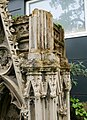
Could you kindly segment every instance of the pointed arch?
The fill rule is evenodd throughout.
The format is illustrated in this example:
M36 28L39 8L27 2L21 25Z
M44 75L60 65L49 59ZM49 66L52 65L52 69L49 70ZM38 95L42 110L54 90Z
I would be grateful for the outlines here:
M15 119L18 120L15 118L19 118L20 116L20 109L15 105L11 103L11 97L9 89L4 85L5 86L0 97L0 120L3 120L1 119L6 120L8 119L11 120L9 119L13 120L14 117ZM15 107L12 107L13 106Z
M31 81L29 80L27 83L25 90L25 94L24 92L25 97L29 97L31 93L31 91L33 91L33 96L34 94L34 89ZM31 90L31 89L32 89L33 90Z
M22 97L19 89L17 85L11 80L10 79L8 76L4 75L0 75L1 79L2 77L3 82L5 85L10 91L16 99L17 100L17 104L18 106L16 107L21 108L24 103L24 101Z
M35 96L34 92L34 88L33 87L32 82L30 82L29 90L29 94L30 98L32 95L34 97Z
M47 97L49 98L50 97L51 89L50 84L48 82L47 89Z

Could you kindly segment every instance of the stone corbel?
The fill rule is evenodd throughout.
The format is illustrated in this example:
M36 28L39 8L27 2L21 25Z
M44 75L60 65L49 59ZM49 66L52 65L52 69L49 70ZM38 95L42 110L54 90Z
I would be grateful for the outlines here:
M51 73L47 75L46 78L47 83L48 82L50 89L50 96L51 98L55 98L57 95L56 91L57 89L56 79L54 73Z
M35 76L37 77L36 80L33 80L32 83L34 89L35 95L35 97L40 97L41 96L40 92L41 94L41 84L40 86L41 82L41 76Z
M68 72L64 72L63 76L62 74L64 85L65 85L65 89L66 91L70 91L71 89L71 84L70 73Z
M41 75L38 75L38 73L35 75L29 75L27 76L27 80L26 87L24 91L25 91L24 94L24 96L28 98L29 97L30 87L32 85L34 91L34 95L37 97L40 97L41 95L41 79L42 79Z
M59 114L62 116L66 116L67 114L67 108L65 104L64 107L63 105L60 109L59 107Z
M45 98L47 95L47 80L46 82L45 77L42 83L41 81L41 98Z

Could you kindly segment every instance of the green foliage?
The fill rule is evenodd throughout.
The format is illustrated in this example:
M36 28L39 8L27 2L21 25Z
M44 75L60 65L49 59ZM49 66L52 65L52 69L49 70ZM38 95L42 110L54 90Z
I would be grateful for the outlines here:
M83 62L80 62L76 63L70 63L70 67L71 71L70 69L71 75L76 76L83 76L87 77L87 70L86 66L83 65Z
M20 16L22 15L17 14L14 16L12 16L12 19L15 20Z
M80 100L75 98L71 98L71 106L74 112L78 119L78 116L81 117L82 120L87 120L87 113L83 106L83 105L80 101Z
M80 100L75 98L71 98L71 118L73 120L72 118L74 118L76 120L87 120L87 113L83 106L83 105L80 101ZM70 69L72 84L73 82L75 86L77 83L75 77L78 76L83 76L87 77L87 70L86 66L83 65L83 62L80 62L76 63L71 63L70 65L71 69Z
M83 62L80 62L76 63L70 63L70 70L71 76L72 84L77 85L77 81L76 76L82 76L87 77L87 70L86 66L83 65Z

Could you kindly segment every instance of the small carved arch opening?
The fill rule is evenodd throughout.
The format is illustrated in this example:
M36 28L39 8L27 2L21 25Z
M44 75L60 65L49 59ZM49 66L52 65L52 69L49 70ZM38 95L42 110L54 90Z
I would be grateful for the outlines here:
M47 94L47 98L49 101L50 97L51 89L50 90L50 85L48 83Z
M24 117L22 115L21 120L24 120Z
M64 92L63 97L64 101L65 101L67 96L67 92L65 88L66 88L66 86L64 82L63 83L63 94Z
M30 88L29 95L30 99L34 97L35 95L34 94L34 90L31 82L30 84Z
M24 120L24 117L22 115L21 120Z

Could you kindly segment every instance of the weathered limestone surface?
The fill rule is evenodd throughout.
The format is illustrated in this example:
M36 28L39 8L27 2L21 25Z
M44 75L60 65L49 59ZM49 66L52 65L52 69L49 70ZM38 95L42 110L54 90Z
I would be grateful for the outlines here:
M35 9L30 16L21 16L13 20L11 16L8 11L7 6L8 2L5 0L4 1L0 1L0 104L1 102L0 111L5 111L4 112L0 112L0 120L13 120L11 119L20 120L70 120L70 111L69 94L71 86L70 83L70 69L67 58L66 58L64 42L64 31L60 25L58 25L58 26L53 23L53 19L51 13L47 12L47 11ZM6 99L3 103L3 95L5 95ZM5 91L7 91L8 95L8 97L6 97ZM5 104L9 104L7 105L5 107ZM7 103L5 102L8 101Z

